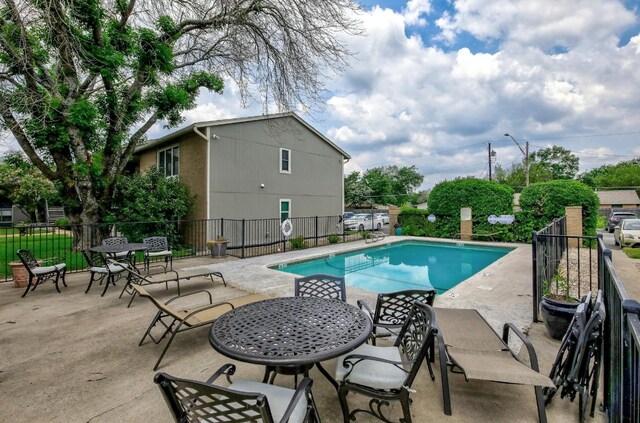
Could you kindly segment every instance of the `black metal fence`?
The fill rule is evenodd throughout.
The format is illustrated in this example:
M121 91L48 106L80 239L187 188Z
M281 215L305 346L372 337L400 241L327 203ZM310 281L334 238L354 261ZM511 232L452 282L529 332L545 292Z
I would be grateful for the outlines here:
M609 422L630 423L640 422L640 303L630 298L616 273L612 261L611 251L605 248L602 237L598 241L598 262L600 286L603 291L606 305L607 315L604 325L604 385L605 389L604 398L604 405Z
M242 258L287 251L293 248L302 248L322 245L339 241L345 242L361 239L361 235L356 232L343 231L342 216L315 216L313 217L295 217L290 219L292 223L292 233L288 236L283 235L280 219L220 219L177 221L135 222L124 222L90 225L72 225L63 228L54 225L40 224L14 226L0 229L0 279L9 280L11 276L10 263L17 261L16 251L22 248L29 249L39 258L59 257L66 262L69 271L83 271L87 266L81 250L100 244L102 239L112 236L126 236L129 242L142 242L143 238L151 236L167 236L173 251L175 259L195 257L209 254L208 241L223 237L228 241L228 254Z
M598 275L592 264L597 263L594 248L598 237L590 236L576 236L566 235L566 220L564 216L557 219L547 226L539 231L532 233L533 293L533 322L539 322L539 309L546 285L553 291L557 292L561 289L558 285L562 282L566 284L567 294L579 299L588 292L598 288Z

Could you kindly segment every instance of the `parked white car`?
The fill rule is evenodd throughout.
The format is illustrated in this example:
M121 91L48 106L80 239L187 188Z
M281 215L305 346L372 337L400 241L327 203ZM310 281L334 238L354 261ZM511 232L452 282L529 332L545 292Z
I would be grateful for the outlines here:
M357 214L348 219L344 220L344 228L350 230L379 230L383 227L383 222L382 218L374 215L368 214Z
M640 246L640 219L623 219L614 229L614 237L615 245L622 247L631 247Z
M381 218L383 222L383 224L388 224L389 222L389 215L386 213L375 213L374 216L377 217Z

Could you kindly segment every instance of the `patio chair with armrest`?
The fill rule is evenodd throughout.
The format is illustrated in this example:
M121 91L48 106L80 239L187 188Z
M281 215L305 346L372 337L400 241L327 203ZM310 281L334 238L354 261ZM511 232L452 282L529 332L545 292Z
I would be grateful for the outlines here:
M434 308L435 320L437 327L437 335L445 414L451 415L451 406L447 366L460 370L464 375L466 380L473 379L499 382L509 384L534 385L539 422L546 423L546 416L542 391L542 387L552 387L553 383L547 376L540 374L537 358L533 345L512 323L506 323L503 327L502 339L475 309ZM510 331L514 333L526 347L530 365L524 364L510 348L508 344Z
M221 422L301 423L306 422L316 423L320 421L311 389L313 380L305 377L295 390L268 384L245 380L231 381L230 376L234 374L236 369L233 364L226 364L213 374L206 382L177 378L164 373L158 373L153 379L160 388L164 398L176 422L197 423L204 421ZM225 387L213 384L222 375L226 376L229 386Z
M153 369L156 370L177 334L189 330L210 325L220 316L238 306L264 299L264 296L257 294L241 297L224 302L213 303L211 294L204 289L180 296L175 296L164 302L159 301L147 292L142 286L133 284L132 288L142 297L149 299L158 310L150 325L139 342L140 347L148 335L155 344L159 343L170 333L170 337ZM208 296L208 304L188 308L175 309L172 303L177 300L201 294ZM164 328L162 334L157 338L150 332L158 323Z
M602 291L598 291L593 305L591 305L591 292L587 294L577 309L566 333L562 340L561 345L550 372L550 376L556 387L542 389L546 404L550 403L556 392L560 392L561 398L569 397L570 401L573 402L577 394L579 398L579 421L583 422L589 397L591 397L590 417L594 417L596 401L599 383L599 374L601 362L603 333L603 324L606 317L606 312L602 295Z
M114 246L115 245L125 245L129 243L126 237L109 237L111 238L106 238L102 240L102 245ZM131 256L131 252L132 251L124 251L116 253L109 254L112 258L119 259L125 259L129 260L132 256L135 261L135 255Z
M339 299L346 302L346 287L344 278L325 274L315 274L310 276L300 277L295 279L295 297L316 297L332 299Z
M378 293L375 310L374 313L363 300L358 300L357 303L359 308L369 315L373 323L372 344L376 346L376 339L383 337L397 336L405 321L415 300L433 307L434 300L437 292L433 290L408 290L386 293Z
M386 422L390 420L383 413L382 406L388 406L390 400L400 401L403 414L403 422L408 423L412 422L410 409L412 385L422 362L426 359L431 337L435 335L436 330L433 326L432 308L428 305L415 301L393 346L383 347L364 344L337 360L336 371L336 379L339 383L338 394L343 413L344 423L355 420L355 414L361 412L370 414ZM369 403L369 409L356 409L350 412L346 395L353 391L372 398Z
M61 279L64 286L67 287L65 280L66 270L66 264L62 262L59 258L51 258L38 261L29 249L19 249L16 253L20 260L27 270L29 275L28 284L24 292L21 297L25 297L30 290L33 291L39 285L49 280L53 282L58 293L61 292L57 283Z
M83 254L89 266L90 274L90 280L84 294L88 293L94 281L99 281L100 286L106 278L106 282L103 290L100 296L104 296L110 284L115 285L116 279L121 277L124 271L129 266L129 262L117 263L108 263L103 254L97 252L93 252L89 250L84 250Z
M172 270L172 252L166 237L149 237L143 239L143 243L148 247L144 252L144 268L148 271L151 260L157 258L164 258L165 263L164 270Z

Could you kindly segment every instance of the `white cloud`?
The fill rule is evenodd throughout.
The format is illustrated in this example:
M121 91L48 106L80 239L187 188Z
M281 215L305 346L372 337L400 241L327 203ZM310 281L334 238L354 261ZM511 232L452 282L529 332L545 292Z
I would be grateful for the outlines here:
M427 24L426 20L421 16L424 14L428 14L431 10L430 0L409 0L406 6L403 11L404 18L407 25L412 25L423 26Z
M352 48L359 53L351 68L334 83L332 96L327 100L328 134L353 155L352 169L390 164L417 165L424 174L448 177L482 173L486 166L486 142L493 141L500 164L508 165L521 159L521 152L503 134L510 131L519 141L546 137L558 139L555 143L575 151L621 140L613 135L600 138L574 138L581 135L640 131L640 98L637 94L640 78L640 35L633 37L626 46L618 47L618 35L638 18L615 0L600 1L518 2L503 0L460 0L454 2L455 10L437 21L443 37L454 41L457 34L466 31L478 38L498 40L495 53L475 52L465 46L453 51L443 50L416 35L407 35L407 26L416 21L407 17L409 6L418 7L413 1L401 12L375 7L361 16L368 36L349 40ZM607 162L612 156L581 156L585 162ZM436 19L427 8L421 18ZM434 179L429 177L426 186L433 185ZM566 49L552 52L557 45Z

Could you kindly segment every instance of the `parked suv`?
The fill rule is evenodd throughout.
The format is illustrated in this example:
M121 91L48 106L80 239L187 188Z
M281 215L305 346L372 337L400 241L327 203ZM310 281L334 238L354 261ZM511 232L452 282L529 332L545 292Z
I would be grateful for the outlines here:
M635 214L630 212L612 212L607 219L607 224L606 228L609 233L613 233L615 228L622 220L627 219L636 219L639 217Z

